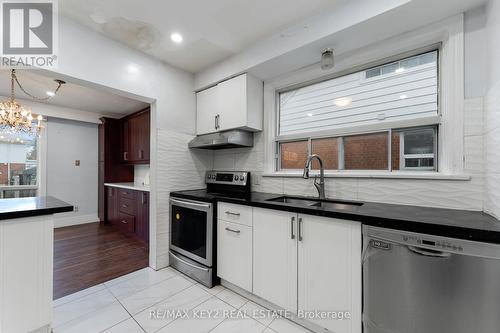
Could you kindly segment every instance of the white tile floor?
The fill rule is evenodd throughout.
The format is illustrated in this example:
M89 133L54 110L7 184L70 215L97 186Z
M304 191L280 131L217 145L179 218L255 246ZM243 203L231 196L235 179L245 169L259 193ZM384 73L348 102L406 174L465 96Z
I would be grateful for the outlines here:
M285 319L262 316L262 307L235 293L221 286L208 289L170 268L157 271L147 268L129 274L54 301L54 332L90 333L94 332L119 333L150 333L154 332L165 333L200 333L204 332L223 333L305 333L309 331ZM178 314L176 319L171 313ZM187 317L184 311L189 311Z

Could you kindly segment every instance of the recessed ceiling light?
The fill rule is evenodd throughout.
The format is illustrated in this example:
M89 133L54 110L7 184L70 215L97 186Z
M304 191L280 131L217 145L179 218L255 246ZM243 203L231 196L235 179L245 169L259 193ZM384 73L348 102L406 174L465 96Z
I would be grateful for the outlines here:
M400 94L400 99L406 99L408 96L406 94L402 94L401 96Z
M183 40L183 38L181 34L177 33L172 33L170 37L173 42L177 43L181 43Z
M46 94L51 97L55 96L55 93L51 91L47 91Z
M314 115L312 113L308 113L307 116L312 117Z
M396 73L401 73L405 71L405 68L403 67L401 67L395 70Z

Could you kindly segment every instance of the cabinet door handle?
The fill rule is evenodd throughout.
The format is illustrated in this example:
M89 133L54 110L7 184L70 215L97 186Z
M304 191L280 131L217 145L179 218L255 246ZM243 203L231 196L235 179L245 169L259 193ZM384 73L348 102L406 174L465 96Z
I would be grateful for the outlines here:
M298 240L301 241L303 240L302 233L302 218L299 217L298 220Z
M129 223L125 220L121 220L121 223L125 224Z
M294 231L294 227L295 217L292 217L290 222L291 234L291 239L295 239Z
M143 159L143 150L139 150L139 158L142 159Z
M129 206L125 204L122 204L123 209L124 208L127 208Z
M141 203L144 204L145 204L145 196L146 196L144 192L141 197Z
M123 158L124 160L128 160L128 152L124 152L123 154Z
M224 212L229 215L238 216L242 215L239 213L236 213L229 211Z
M219 116L215 115L214 118L214 128L217 129L217 117Z
M226 230L233 233L239 234L241 232L240 230L236 230L226 227L225 230Z
M220 121L220 116L218 113L215 117L215 129L219 129L220 128L220 124L219 119Z

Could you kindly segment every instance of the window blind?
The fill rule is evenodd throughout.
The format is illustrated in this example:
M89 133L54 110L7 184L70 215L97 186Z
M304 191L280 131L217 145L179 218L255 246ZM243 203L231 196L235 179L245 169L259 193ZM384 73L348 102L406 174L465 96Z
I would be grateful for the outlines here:
M438 115L438 64L437 50L427 53L340 77L317 83L279 94L279 135L288 135L342 128L361 125L369 125Z

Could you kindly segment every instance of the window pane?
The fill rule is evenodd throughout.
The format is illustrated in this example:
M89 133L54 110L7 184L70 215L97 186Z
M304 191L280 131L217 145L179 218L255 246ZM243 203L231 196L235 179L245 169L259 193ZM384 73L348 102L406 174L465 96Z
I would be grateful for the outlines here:
M338 169L338 143L337 138L327 138L323 139L316 139L312 140L312 153L320 156L324 164L324 168L330 170L334 170ZM312 169L319 169L319 163L317 160L313 160Z
M36 189L32 189L12 190L7 190L9 189L3 191L4 196L2 197L4 198L14 198L31 197L35 197L36 195L37 190Z
M344 137L344 161L346 170L388 170L388 133L377 133L375 134L361 135Z
M298 141L294 142L280 143L281 165L281 169L303 169L307 158L308 152L308 141Z
M402 120L415 119L438 115L438 71L437 50L421 55L415 56L368 69L306 86L279 94L279 135L288 135L299 134L365 125L371 125ZM412 70L397 71L401 66ZM377 77L377 80L365 80L373 77Z
M14 133L5 129L0 131L0 185L37 185L37 138L36 134Z
M399 67L399 63L391 63L393 64L386 65L381 68L381 73L382 75L386 74L390 74L395 72Z
M405 132L404 135L404 155L413 154L432 154L434 149L434 130L431 128L421 129L421 130Z
M432 168L434 165L434 159L432 158L405 158L405 167L408 168Z
M381 69L379 68L375 68L366 71L365 76L367 78L375 77L381 75Z
M394 131L392 137L392 148L391 152L392 160L392 170L400 170L401 168L429 170L435 169L435 148L436 128L430 127L425 127L425 128ZM401 147L405 147L402 152Z
M0 163L0 185L8 185L9 183L8 168L8 164L6 163Z

